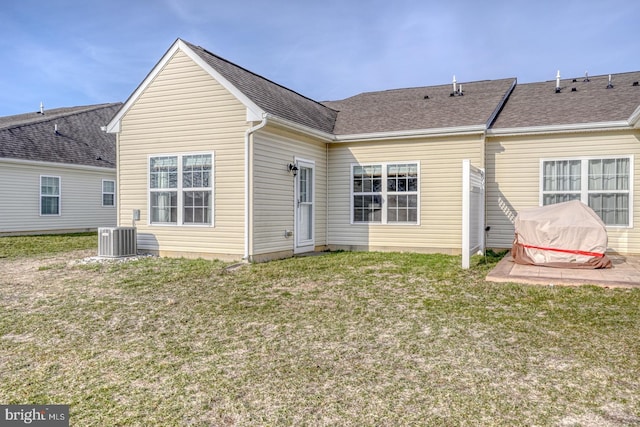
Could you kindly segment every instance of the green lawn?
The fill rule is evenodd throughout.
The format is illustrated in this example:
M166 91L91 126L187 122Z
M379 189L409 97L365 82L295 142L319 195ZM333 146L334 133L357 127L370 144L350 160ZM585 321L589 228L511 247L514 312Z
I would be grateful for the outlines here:
M0 261L0 268L13 273L0 275L0 404L69 404L72 426L408 426L640 426L640 290L548 287L488 283L482 280L498 258L475 258L471 270L460 270L460 256L340 252L226 269L227 263L199 260L144 258L136 261L82 264L68 261L88 254L56 252L55 248L38 257L18 245L33 246L27 239L12 241L13 250ZM0 249L6 252L4 238L0 238Z
M97 233L75 233L77 234L53 235L18 236L10 237L0 237L0 258L10 257L11 258L33 256L38 256L76 250L97 248Z

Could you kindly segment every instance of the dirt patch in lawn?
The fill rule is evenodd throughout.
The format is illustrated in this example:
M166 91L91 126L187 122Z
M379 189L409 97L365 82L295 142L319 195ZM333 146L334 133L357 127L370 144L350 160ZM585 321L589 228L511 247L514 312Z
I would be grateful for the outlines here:
M83 290L89 296L95 296L108 290L98 285L106 278L99 268L76 268L82 265L89 265L126 262L140 258L136 257L114 259L97 257L95 249L88 250L79 250L63 253L38 257L0 258L0 284L5 290L10 288L14 292L7 292L6 299L14 299L24 304L24 295L31 295L37 298L53 297L62 295L66 292L72 292L78 282L92 284Z
M46 282L53 283L60 281L68 280L70 276L80 276L85 274L85 272L77 269L66 269L79 260L91 257L95 255L95 250L80 250L55 255L40 257L0 258L0 281L8 283L23 285L28 285Z

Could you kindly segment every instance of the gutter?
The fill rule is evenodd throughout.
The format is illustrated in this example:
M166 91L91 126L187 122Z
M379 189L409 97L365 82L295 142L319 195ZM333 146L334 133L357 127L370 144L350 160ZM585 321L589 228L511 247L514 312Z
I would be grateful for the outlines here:
M249 236L250 230L250 214L252 213L250 207L251 198L250 191L250 170L251 150L250 152L252 135L257 131L266 126L267 122L268 114L263 113L261 123L249 128L245 133L245 190L244 229L244 260L249 262L252 252L250 249L250 240Z
M589 132L611 130L618 130L629 129L630 125L629 121L625 121L599 122L595 123L573 124L560 125L540 126L532 126L515 128L491 129L487 130L487 136L512 136L519 135L542 134L552 133L575 132Z
M455 127L428 129L422 129L403 131L384 132L357 134L341 135L335 135L333 142L352 142L376 140L387 139L404 139L426 137L434 137L453 136L468 135L482 133L486 131L486 125L475 125Z
M335 140L335 135L312 128L305 125L302 125L289 120L278 117L268 113L263 115L264 119L268 119L270 123L274 124L278 124L285 127L302 132L306 134L314 136L320 138L326 142L330 142Z
M317 130L270 114L265 114L270 123L279 125L317 137L329 143L353 142L377 140L388 139L405 139L427 137L437 137L467 135L482 133L486 132L487 128L486 124L465 126L428 129L420 129L403 131L377 132L357 134L351 134L337 135Z
M640 128L640 105L632 114L628 120L630 126L632 126L635 128Z
M21 159L2 157L0 159L0 163L6 163L29 166L29 165L39 167L47 167L88 171L92 171L106 173L116 173L116 167L104 167L88 165L65 163L61 163L44 161L40 161Z

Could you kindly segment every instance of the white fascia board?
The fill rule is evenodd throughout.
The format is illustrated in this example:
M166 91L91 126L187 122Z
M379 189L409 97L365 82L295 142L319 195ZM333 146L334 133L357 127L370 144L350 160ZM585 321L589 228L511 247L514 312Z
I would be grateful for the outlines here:
M424 129L388 132L366 133L360 134L336 135L333 141L338 143L343 142L348 142L365 141L387 139L403 139L427 137L430 138L436 137L459 136L479 134L483 134L486 130L486 125L472 125L474 126L450 127L446 128Z
M634 127L635 128L640 128L640 106L637 107L628 120L630 126Z
M438 137L468 135L483 134L486 130L486 125L479 125L460 127L429 129L389 132L337 135L320 131L267 113L266 117L270 123L278 124L293 130L299 131L309 135L317 137L331 143L366 141L386 139L401 139L427 137Z
M261 120L263 114L263 110L250 100L226 79L216 71L203 60L180 39L177 39L131 95L111 121L106 127L106 133L118 133L120 130L120 122L122 118L178 50L182 51L205 71L215 79L241 102L247 107L247 121L254 121Z
M138 86L134 92L130 96L110 122L106 125L106 133L116 133L120 132L120 122L122 118L163 68L179 48L180 39L178 39L167 51L160 60L148 74L142 82Z
M178 39L177 43L178 47L182 51L235 97L247 108L247 121L260 121L266 112L252 101L242 92L202 59L202 58L186 45L182 40Z
M609 130L613 130L630 129L629 122L625 120L626 121L602 122L594 123L574 124L543 126L533 126L516 128L490 129L487 132L487 136L506 136L517 135L540 134L556 133L579 132L585 132Z
M5 163L23 165L27 166L42 167L52 167L65 169L78 170L91 171L116 174L116 168L92 166L88 165L82 165L62 163L39 161L28 160L22 159L4 158L0 158L0 163Z
M326 141L326 142L330 142L335 140L335 135L328 133L303 125L266 113L263 117L267 119L269 123L279 124L280 125L290 129L302 132L308 135L317 137Z

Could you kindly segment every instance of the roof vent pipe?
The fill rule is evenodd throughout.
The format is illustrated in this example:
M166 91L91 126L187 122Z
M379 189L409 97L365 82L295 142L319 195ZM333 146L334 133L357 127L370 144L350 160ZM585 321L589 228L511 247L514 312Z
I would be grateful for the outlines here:
M44 115L44 105L42 101L41 100L40 107L40 114Z
M560 93L561 92L560 83L560 79L561 77L559 69L557 72L556 79L556 86L555 91L556 93Z
M610 73L608 76L608 84L606 88L608 89L612 89L614 87L612 83L612 76Z
M589 78L588 72L585 71L585 77L584 82L588 82L590 81Z

